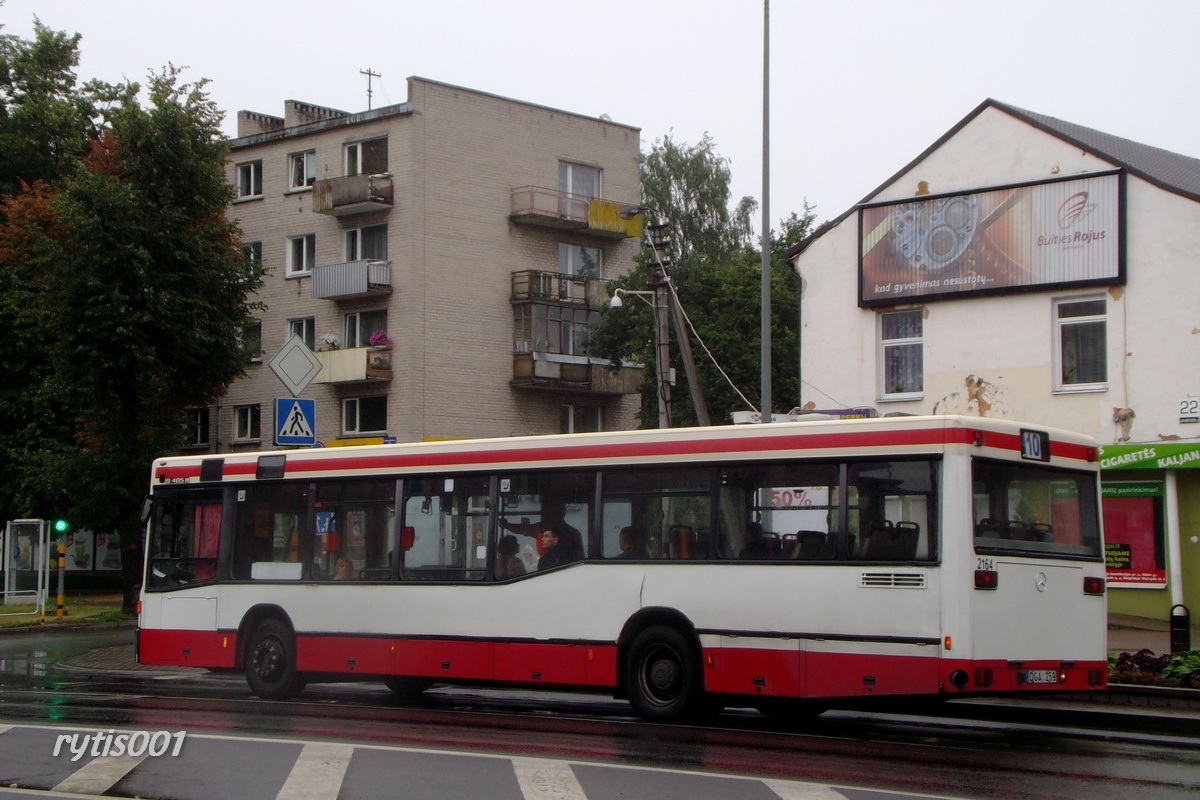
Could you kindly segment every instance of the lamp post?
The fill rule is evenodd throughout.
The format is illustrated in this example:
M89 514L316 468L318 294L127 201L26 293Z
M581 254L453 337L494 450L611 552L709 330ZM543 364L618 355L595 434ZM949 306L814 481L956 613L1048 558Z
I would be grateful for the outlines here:
M623 304L622 297L628 295L638 297L653 308L656 320L655 331L655 343L659 428L670 428L670 407L671 395L670 360L667 315L668 309L664 301L662 283L653 291L616 289L610 302L611 308L621 308Z
M660 357L668 357L666 324L668 315L673 321L683 363L698 423L704 427L711 424L702 388L700 384L688 335L683 324L684 315L668 270L672 257L672 241L667 235L668 226L664 224L653 224L644 226L658 272L655 283L656 311L661 307L664 313L656 319L661 332L658 338ZM619 215L622 219L630 219L639 214L651 213L651 209L642 205L628 205L620 208ZM663 425L660 418L660 427L669 427L670 371L669 365L665 368L668 407L667 424ZM658 298L658 292L667 294L661 302Z

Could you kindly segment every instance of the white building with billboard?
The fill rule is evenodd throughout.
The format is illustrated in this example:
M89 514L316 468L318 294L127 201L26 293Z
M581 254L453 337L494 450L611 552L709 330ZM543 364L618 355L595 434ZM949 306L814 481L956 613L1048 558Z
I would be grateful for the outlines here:
M1178 603L1200 611L1200 361L1200 276L1193 242L1200 229L1200 161L988 100L856 206L823 226L789 253L802 281L801 375L804 407L875 405L881 414L970 414L1017 419L1089 433L1101 442L1106 485L1105 515L1112 611L1162 618Z

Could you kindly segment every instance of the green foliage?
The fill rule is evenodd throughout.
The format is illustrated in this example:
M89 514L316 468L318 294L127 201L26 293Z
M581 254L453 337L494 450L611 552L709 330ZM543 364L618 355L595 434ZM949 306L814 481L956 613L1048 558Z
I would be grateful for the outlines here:
M1108 682L1115 684L1172 687L1200 689L1200 650L1169 654L1157 655L1147 648L1136 652L1110 653L1108 659Z
M1200 689L1200 650L1194 650L1189 652L1173 654L1168 664L1163 670L1162 675L1164 679L1172 681L1180 687Z
M40 29L33 45L5 36L1 50L0 91L6 92L0 122L0 182L21 190L3 201L0 229L0 324L13 334L0 355L5 374L20 377L0 390L0 507L7 515L46 516L50 496L65 488L73 500L71 526L121 531L129 602L140 562L138 512L152 458L182 442L184 410L206 404L242 373L243 360L239 338L262 278L260 265L243 257L238 229L224 217L232 192L223 175L228 146L219 129L222 116L199 83L183 83L172 65L148 78L147 106L138 101L138 86L75 88L76 39ZM74 137L51 142L52 160L28 144L49 132L68 133L47 122L70 115Z
M648 221L666 225L674 246L673 258L677 263L689 260L694 255L718 262L725 261L750 242L752 230L751 217L758 204L752 197L742 197L734 210L730 210L731 193L730 189L731 173L728 160L718 155L711 137L707 133L697 145L677 142L669 134L655 142L642 167L642 193L644 205L653 210Z
M668 137L656 142L643 167L643 197L652 217L668 224L675 254L669 272L683 308L696 331L688 333L711 422L727 423L732 412L757 407L760 382L761 338L761 251L751 247L750 215L757 206L753 198L744 198L732 213L729 208L731 175L727 161L718 155L707 135L698 146L677 143ZM777 408L791 408L798 395L798 291L796 275L783 258L786 249L802 239L812 228L814 215L808 206L801 217L792 212L771 240L771 344L773 393ZM592 353L614 361L632 361L648 366L640 416L643 428L658 425L653 310L647 303L629 302L619 309L606 309L591 342ZM678 381L672 391L672 426L696 425L697 418L674 327L671 328L671 357ZM649 248L644 248L639 269L613 282L610 288L644 290L656 283L658 271Z

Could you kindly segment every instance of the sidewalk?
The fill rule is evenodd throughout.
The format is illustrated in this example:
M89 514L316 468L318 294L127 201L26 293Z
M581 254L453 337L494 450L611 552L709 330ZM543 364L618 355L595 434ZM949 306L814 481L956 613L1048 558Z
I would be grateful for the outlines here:
M1165 619L1160 620L1117 614L1110 614L1108 620L1108 651L1113 652L1134 652L1144 649L1149 649L1157 654L1171 653L1169 622ZM1191 627L1191 650L1200 649L1200 623Z

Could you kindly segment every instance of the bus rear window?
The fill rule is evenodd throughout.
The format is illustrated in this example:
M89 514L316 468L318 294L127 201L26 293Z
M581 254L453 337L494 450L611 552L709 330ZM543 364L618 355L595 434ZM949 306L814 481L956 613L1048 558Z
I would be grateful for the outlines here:
M984 552L1011 551L1033 556L1095 558L1100 557L1100 543L1095 473L983 459L973 459L973 509L976 551Z

